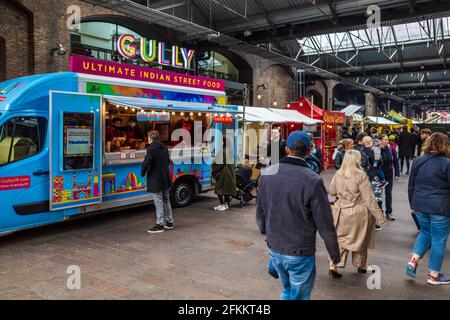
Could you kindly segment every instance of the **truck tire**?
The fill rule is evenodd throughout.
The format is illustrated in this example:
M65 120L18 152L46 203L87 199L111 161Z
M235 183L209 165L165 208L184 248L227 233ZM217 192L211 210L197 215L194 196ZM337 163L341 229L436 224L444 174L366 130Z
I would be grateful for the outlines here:
M195 195L195 190L193 184L189 181L185 180L181 180L181 181L176 182L172 190L172 203L173 207L178 208L186 207L190 205Z

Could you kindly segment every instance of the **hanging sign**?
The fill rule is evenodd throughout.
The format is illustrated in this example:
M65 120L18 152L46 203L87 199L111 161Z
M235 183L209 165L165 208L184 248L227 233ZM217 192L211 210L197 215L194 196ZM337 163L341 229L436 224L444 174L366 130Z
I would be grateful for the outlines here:
M156 40L151 40L143 38L137 40L134 35L128 34L123 34L118 38L117 45L119 53L126 59L135 60L138 56L143 62L150 63L157 61L158 64L177 68L192 69L192 63L196 51L183 48L177 46L173 46L169 50L165 42L156 42Z
M138 112L137 115L137 121L142 122L147 122L170 121L170 113L168 112Z
M217 123L234 123L234 118L231 116L216 116L215 118L214 116L214 121Z

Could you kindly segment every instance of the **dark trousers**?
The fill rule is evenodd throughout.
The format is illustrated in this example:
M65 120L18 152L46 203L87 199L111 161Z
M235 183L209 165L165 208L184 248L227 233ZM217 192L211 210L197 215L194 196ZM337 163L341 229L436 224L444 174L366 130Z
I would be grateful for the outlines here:
M406 160L407 172L411 171L410 170L410 157L408 156L400 156L401 166L401 172L403 172L404 165L404 161Z
M229 204L230 204L232 197L230 196L224 195L226 196L222 195L218 195L219 200L222 205L226 203Z
M394 179L392 175L387 175L386 178L386 180L388 183L385 188L385 202L386 210L385 212L387 216L391 215L393 210L392 209L392 199L393 183Z

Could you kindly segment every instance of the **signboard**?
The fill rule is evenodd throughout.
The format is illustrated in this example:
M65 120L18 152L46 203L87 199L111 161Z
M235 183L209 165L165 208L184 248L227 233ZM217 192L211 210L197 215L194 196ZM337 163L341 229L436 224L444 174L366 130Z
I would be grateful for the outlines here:
M138 112L137 115L137 121L142 122L151 122L166 121L170 121L170 113L168 112Z
M21 189L25 189L30 188L31 184L31 180L30 176L19 176L15 177L0 177L0 191L14 190Z
M64 152L65 156L70 157L77 157L81 156L92 155L92 128L86 127L65 127L65 148Z
M340 112L334 112L324 111L323 116L323 120L325 123L334 124L344 124L345 122L345 114Z
M71 56L71 65L70 70L74 72L99 76L112 77L131 80L140 81L170 85L180 86L184 87L224 92L225 90L225 83L223 80L219 80L195 76L160 70L153 69L127 64L121 64L113 62L100 60L79 56Z
M177 68L192 69L192 63L194 59L195 51L184 48L180 48L177 46L172 46L169 50L165 42L156 42L156 40L151 40L143 38L137 40L134 35L128 34L123 34L118 38L117 45L118 50L122 57L132 60L138 57L143 61L147 63L157 62L158 64Z
M231 116L217 116L215 117L214 118L214 122L217 123L234 123L234 118Z

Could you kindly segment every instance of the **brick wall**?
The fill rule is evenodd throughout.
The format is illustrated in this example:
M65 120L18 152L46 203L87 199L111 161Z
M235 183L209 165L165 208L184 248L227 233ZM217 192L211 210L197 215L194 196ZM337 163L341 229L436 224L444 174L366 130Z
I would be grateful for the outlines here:
M6 73L3 77L8 79L36 73L45 73L69 70L69 54L62 56L52 55L50 51L60 43L64 45L66 50L70 51L70 32L67 28L66 23L68 5L78 5L81 9L82 18L97 15L122 15L113 11L78 0L0 0L0 38L5 38L5 47L3 51L6 58ZM2 54L0 51L0 59Z
M29 74L33 71L32 54L29 50L32 39L30 35L32 28L32 17L31 13L21 6L14 3L14 1L0 0L0 36L2 44L0 48L0 57L3 61L0 64L1 79L7 79L12 77L23 76Z

